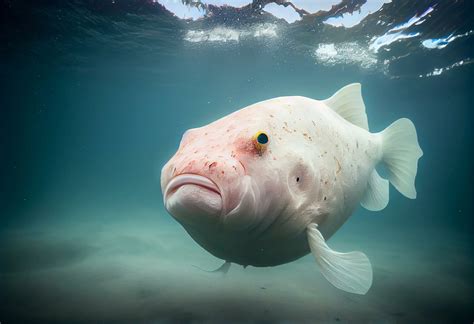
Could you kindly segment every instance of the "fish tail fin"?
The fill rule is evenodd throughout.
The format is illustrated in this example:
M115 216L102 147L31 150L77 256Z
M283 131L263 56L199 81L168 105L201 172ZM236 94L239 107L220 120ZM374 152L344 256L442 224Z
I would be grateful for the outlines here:
M418 160L423 154L418 142L417 133L414 125L410 119L402 118L393 123L380 133L382 140L382 160L388 170L388 177L391 184L401 193L408 198L412 199L416 199L415 179L417 172L417 168Z

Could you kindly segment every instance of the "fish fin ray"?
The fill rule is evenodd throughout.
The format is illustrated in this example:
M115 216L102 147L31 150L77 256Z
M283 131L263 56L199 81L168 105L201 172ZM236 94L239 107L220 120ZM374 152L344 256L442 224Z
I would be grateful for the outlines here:
M389 176L388 177L391 184L401 193L408 198L415 200L416 196L415 179L417 174L418 160L423 154L418 142L417 133L414 124L408 118L401 118L393 123L380 133L382 137L382 149L383 153L382 158L383 162L387 167Z
M364 103L362 98L361 89L361 83L352 83L342 88L329 98L323 101L325 104L342 117L351 123L368 131L368 122Z
M366 190L362 199L360 203L366 209L372 211L379 211L385 208L389 201L389 181L381 177L375 169L370 176L368 181Z
M214 270L206 270L194 265L193 266L198 269L209 273L222 273L224 276L228 272L231 266L231 262L227 261L225 261L220 267Z
M360 294L366 294L372 284L372 280L373 276L371 263L364 253L357 251L343 253L335 251L329 248L320 232L317 228L317 224L312 223L307 228L307 233L309 245L313 256L320 267L321 272L326 279L337 288L351 293Z

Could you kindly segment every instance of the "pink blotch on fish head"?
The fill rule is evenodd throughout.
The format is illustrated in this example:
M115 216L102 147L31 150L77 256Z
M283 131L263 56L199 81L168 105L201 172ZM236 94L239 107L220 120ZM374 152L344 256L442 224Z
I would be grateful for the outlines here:
M166 188L167 184L175 177L185 174L192 174L202 176L210 180L218 187L223 201L222 211L223 215L235 208L239 203L242 195L241 188L242 178L248 174L248 164L260 156L254 144L253 136L255 132L254 128L246 126L234 118L224 118L206 126L186 131L182 138L180 145L176 153L165 166L162 171L162 188Z

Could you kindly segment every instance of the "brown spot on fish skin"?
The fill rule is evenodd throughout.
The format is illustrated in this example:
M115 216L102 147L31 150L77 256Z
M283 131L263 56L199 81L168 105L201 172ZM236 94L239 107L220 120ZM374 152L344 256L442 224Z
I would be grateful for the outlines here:
M217 162L212 162L209 166L209 170L211 170L211 169L216 167L217 166Z
M268 115L272 118L274 117L272 114Z
M334 157L335 160L337 164L338 169L337 167L336 174L337 174L341 172L342 168L340 163L336 157Z
M316 123L312 120L313 125L316 126Z
M357 140L356 143L356 147L359 148L359 144Z

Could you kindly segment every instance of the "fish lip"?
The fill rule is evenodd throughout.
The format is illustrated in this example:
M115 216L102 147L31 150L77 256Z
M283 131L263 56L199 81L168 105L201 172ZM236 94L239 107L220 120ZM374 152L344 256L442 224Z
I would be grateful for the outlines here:
M166 201L169 196L175 192L181 187L185 185L195 185L204 188L217 194L222 198L221 190L219 188L216 183L207 177L201 175L195 174L188 173L182 174L176 176L171 179L166 187L164 197Z

